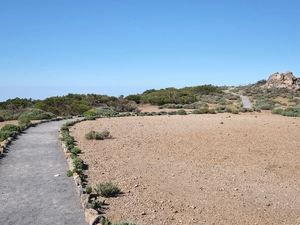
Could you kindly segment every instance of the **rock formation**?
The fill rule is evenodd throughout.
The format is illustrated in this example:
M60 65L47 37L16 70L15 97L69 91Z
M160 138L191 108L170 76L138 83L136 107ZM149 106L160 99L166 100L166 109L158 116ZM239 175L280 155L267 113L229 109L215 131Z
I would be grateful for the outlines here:
M295 77L292 72L289 71L285 73L279 73L277 72L271 75L270 76L268 80L267 79L266 87L270 88L271 87L290 88L295 89L299 89L300 87L300 78Z

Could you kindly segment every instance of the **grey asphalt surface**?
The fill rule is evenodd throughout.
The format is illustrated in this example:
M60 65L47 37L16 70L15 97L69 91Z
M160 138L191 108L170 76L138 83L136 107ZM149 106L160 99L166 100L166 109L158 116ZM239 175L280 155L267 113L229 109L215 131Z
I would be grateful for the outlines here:
M64 225L86 225L83 208L80 203L80 198L73 178L67 177L66 172L68 168L67 162L60 143L58 130L61 125L67 122L67 120L62 120L48 123L44 123L28 129L9 145L3 156L0 159L0 224L3 225ZM55 177L56 173L61 176Z
M252 108L253 106L253 104L252 104L247 96L240 95L241 99L242 99L243 107L246 108Z
M233 93L231 94L240 96L243 104L244 109L245 108L252 108L253 106L253 105L247 96L239 95L241 94L234 93L230 91L231 89L223 91L227 93Z

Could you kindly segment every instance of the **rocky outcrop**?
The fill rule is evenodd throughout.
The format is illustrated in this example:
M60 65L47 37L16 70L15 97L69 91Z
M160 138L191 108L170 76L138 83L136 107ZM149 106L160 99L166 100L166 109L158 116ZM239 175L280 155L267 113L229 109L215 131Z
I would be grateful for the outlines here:
M268 80L267 79L266 87L270 88L271 87L277 87L299 89L300 87L300 78L295 77L292 72L289 72L289 71L285 73L279 73L277 72L271 75L270 76Z

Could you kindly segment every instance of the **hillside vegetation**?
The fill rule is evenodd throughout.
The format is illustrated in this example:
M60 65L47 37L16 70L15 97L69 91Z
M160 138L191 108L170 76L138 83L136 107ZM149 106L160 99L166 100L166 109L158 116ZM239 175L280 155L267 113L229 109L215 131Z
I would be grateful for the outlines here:
M83 115L88 118L93 118L99 116L117 116L124 112L128 113L123 115L136 115L140 113L139 104L148 104L155 105L162 110L159 115L167 113L162 109L194 109L193 113L218 113L227 112L237 114L241 112L265 110L274 110L273 112L278 114L298 116L300 100L300 90L282 86L278 87L268 85L268 80L261 80L256 83L247 85L231 88L229 93L224 91L230 89L227 86L220 87L211 85L207 85L179 88L170 87L158 90L152 89L144 91L142 94L132 94L125 97L122 95L118 97L105 95L93 94L69 94L65 96L60 96L50 97L43 100L23 99L20 98L10 99L4 102L0 102L0 121L7 120L16 120L25 116L31 119L36 118L40 119L53 118L56 116L74 116ZM250 100L255 106L251 109L244 109L240 97L236 94L248 96ZM272 79L276 78L280 75L274 74ZM39 116L34 114L39 110ZM175 110L172 114L176 114Z

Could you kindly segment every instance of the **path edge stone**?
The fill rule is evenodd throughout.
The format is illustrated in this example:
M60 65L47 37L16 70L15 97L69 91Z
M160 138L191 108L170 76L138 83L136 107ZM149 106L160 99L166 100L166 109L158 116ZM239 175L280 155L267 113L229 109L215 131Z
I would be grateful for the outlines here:
M99 212L92 208L90 203L89 202L90 195L86 193L84 187L83 189L82 181L80 177L77 173L74 173L73 176L74 181L77 189L84 212L86 221L87 222L91 225L97 225L100 221L100 219L104 217L99 214ZM61 141L62 148L64 152L67 162L69 169L73 171L74 167L72 156L72 153L68 150L67 145L64 141ZM63 130L62 129L60 127L59 131L59 135L61 139L62 136L61 132Z

